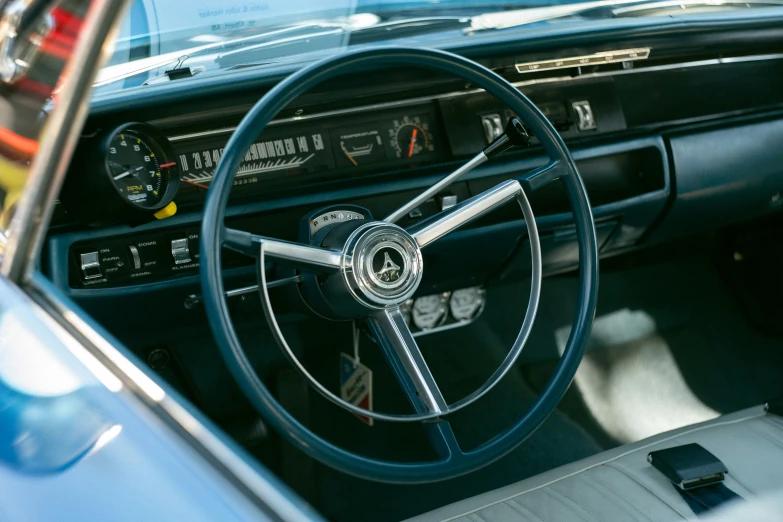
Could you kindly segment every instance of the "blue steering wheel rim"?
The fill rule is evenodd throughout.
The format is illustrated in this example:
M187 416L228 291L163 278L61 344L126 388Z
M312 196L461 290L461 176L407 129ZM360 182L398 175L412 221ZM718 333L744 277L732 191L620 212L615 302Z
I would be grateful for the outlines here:
M259 100L241 122L227 144L206 198L200 237L200 275L205 308L216 342L229 370L252 405L285 438L310 456L333 468L360 478L382 482L405 484L427 483L453 478L479 469L503 457L529 437L555 409L568 388L583 357L596 310L598 287L598 252L594 222L586 190L570 154L558 133L529 99L499 75L468 59L444 51L395 47L381 47L344 53L310 65L284 79ZM573 211L580 263L578 307L564 352L544 390L527 413L501 434L469 452L451 453L440 460L428 462L392 462L365 457L336 446L309 430L282 407L248 363L231 322L222 280L221 252L224 242L224 218L234 176L247 150L270 121L295 98L323 81L337 76L390 66L430 68L462 78L495 96L527 124L544 147L550 158L561 162L561 179Z

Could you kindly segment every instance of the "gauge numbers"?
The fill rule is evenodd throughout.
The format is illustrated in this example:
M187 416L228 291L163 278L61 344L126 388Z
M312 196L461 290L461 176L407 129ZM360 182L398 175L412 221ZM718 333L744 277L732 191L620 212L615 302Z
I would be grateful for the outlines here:
M259 176L309 172L322 166L331 166L329 144L327 133L313 131L306 134L288 135L260 140L252 144L239 164L234 181L234 186L259 183ZM182 181L189 185L207 189L213 178L215 170L222 158L224 151L224 143L219 143L209 146L202 143L200 147L181 150L178 157L182 173Z
M176 167L176 163L166 161L166 156L161 146L152 139L141 132L134 130L124 130L114 135L109 143L106 159L111 180L117 191L132 205L145 209L154 209L160 207L167 195L171 176L170 169Z

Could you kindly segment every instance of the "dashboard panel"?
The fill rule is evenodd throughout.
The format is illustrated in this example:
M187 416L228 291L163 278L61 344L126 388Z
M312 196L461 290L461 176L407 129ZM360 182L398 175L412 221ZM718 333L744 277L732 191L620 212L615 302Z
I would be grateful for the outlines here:
M433 93L407 87L404 78L392 74L396 84L386 86L388 102L365 96L348 101L349 87L337 103L334 89L299 100L269 124L247 152L239 167L228 213L228 225L276 238L296 240L300 219L318 208L336 204L359 204L377 216L385 215L450 171L489 142L512 114L490 96L467 85ZM654 48L648 61L626 68L617 63L584 71L521 74L510 68L496 67L536 104L569 144L589 192L601 233L604 254L634 247L648 237L671 199L670 157L665 144L670 134L701 126L723 125L727 118L756 118L783 106L783 55L769 54L679 62L656 62ZM157 285L176 281L197 285L199 210L226 142L248 107L239 96L219 109L205 102L182 106L161 119L159 110L138 110L140 125L154 125L178 170L177 216L155 219L151 214L90 224L69 200L67 186L79 185L79 192L98 173L87 151L105 146L112 130L127 123L127 114L93 116L61 197L63 209L54 225L48 255L49 271L60 285L72 289L73 296L110 296L125 291L156 291ZM456 201L460 201L547 161L533 136L533 147L504 156L478 169L407 216L403 226L425 219ZM510 206L454 234L454 241L479 241L482 247L472 249L477 272L496 275L523 240L521 217ZM577 260L565 195L556 183L529 195L538 218L549 272L573 268ZM449 274L448 260L460 246L444 242L447 253L425 252L425 262ZM226 252L223 263L228 272L253 276L250 259ZM483 279L459 282L459 271L439 281L426 281L429 290L485 283ZM511 250L495 248L489 241L510 245ZM507 273L524 277L518 270ZM96 205L81 205L89 211Z

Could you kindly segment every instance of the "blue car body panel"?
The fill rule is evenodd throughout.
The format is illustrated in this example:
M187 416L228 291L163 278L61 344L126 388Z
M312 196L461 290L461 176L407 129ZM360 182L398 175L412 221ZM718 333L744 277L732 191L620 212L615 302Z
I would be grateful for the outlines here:
M148 520L227 521L280 519L278 505L267 508L247 495L171 427L167 422L94 358L63 329L15 287L0 278L0 447L0 522L51 520ZM282 508L301 520L317 520L317 516L266 471L255 466L258 477L275 496L291 504ZM190 430L207 429L217 435L217 430L193 411L188 411L200 424ZM236 455L254 467L252 460L224 439ZM154 381L169 399L174 395L165 383ZM57 293L56 288L39 279L46 292ZM297 513L290 508L298 503L303 509ZM67 303L72 310L79 310L73 303Z

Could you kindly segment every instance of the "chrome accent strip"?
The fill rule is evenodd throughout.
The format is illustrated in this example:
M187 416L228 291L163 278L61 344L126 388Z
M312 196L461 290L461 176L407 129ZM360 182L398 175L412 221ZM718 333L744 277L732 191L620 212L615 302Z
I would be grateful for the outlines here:
M475 156L459 168L439 181L404 205L383 219L385 222L394 223L445 188L462 176L488 160L488 158L482 151Z
M671 64L606 72L584 74L572 77L568 76L511 82L515 87L520 87L548 83L555 83L612 76L617 75L659 71L690 67L695 67L777 59L783 59L783 53L774 54L754 55L746 57L732 57ZM441 94L373 104L362 106L278 119L269 122L268 126L284 124L369 111L402 107L432 102L438 100L485 92L482 88ZM174 142L232 133L237 127L223 127L216 129L179 135L167 136L170 141Z
M528 73L559 69L578 67L588 65L598 65L608 63L615 63L648 59L651 49L647 47L609 51L603 51L587 55L569 57L529 62L514 64L518 73Z
M26 185L9 228L8 239L0 266L0 274L17 283L24 283L30 279L41 250L57 197L59 193L88 112L93 81L100 67L110 56L129 0L95 0L86 15L74 50L60 76L63 81L57 97L57 102L50 114L40 139L39 148L31 163Z

